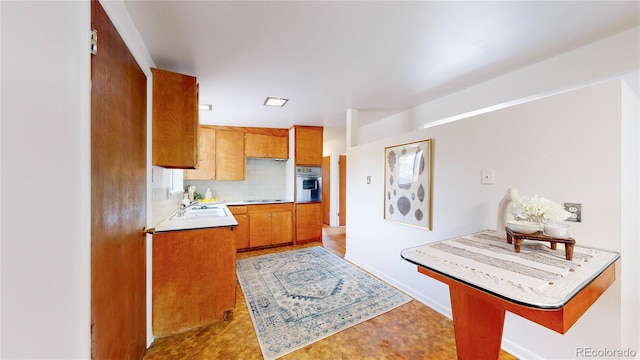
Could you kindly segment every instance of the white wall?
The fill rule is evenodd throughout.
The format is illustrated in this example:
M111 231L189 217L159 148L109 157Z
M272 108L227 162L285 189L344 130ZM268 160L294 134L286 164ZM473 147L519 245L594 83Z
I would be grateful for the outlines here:
M339 156L346 154L346 133L345 128L324 127L323 134L323 157L330 156L330 195L330 205L329 212L330 226L339 226L339 220L338 216L339 210L339 179L340 173L339 160Z
M90 56L87 50L90 25L90 2L19 2L1 1L2 80L1 187L1 268L2 276L1 319L2 329L0 358L54 358L67 359L90 358L90 129L89 93Z
M575 202L583 204L583 222L571 224L572 235L580 245L619 251L630 244L638 241L636 224L635 238L623 238L623 219L621 143L623 118L622 98L629 100L629 89L618 80L608 82L435 127L390 137L349 149L348 174L347 259L382 277L439 311L450 316L449 296L447 287L416 272L416 267L402 260L398 253L405 248L495 227L498 203L509 187L517 187L521 196L538 194L560 202ZM637 276L627 283L623 294L619 274L616 282L566 335L562 336L519 317L508 315L505 325L503 347L518 356L526 358L574 358L576 346L621 348L622 328L637 331L637 323L622 318L621 298L637 290ZM381 157L384 147L425 138L434 138L434 185L433 232L383 221L383 165ZM480 170L484 168L495 168L495 185L480 185ZM638 263L638 252L626 252L621 255L627 262ZM366 175L372 175L372 184L367 186L362 182ZM638 142L639 136L636 130L627 140ZM638 162L636 152L635 163L629 171L637 174ZM638 196L629 200L637 208ZM389 254L398 254L390 259Z
M640 349L640 298L640 262L638 258L640 254L640 221L640 188L640 109L637 89L632 92L626 89L622 94L622 136L621 140L622 150L621 158L622 164L622 213L621 226L622 238L621 253L625 255L622 262L621 276L624 280L622 284L622 318L626 320L622 322L622 347ZM627 257L626 254L636 254L636 257L632 256Z
M638 93L638 68L640 49L640 26L631 29L590 44L477 85L438 99L386 118L380 121L361 126L358 130L357 143L361 144L422 128L425 124L440 123L458 118L467 117L499 108L569 90L604 80L635 73L632 85Z

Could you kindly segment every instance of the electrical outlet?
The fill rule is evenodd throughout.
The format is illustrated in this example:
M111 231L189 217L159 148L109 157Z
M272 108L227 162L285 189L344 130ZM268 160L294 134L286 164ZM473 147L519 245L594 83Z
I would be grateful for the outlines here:
M564 203L564 207L567 212L572 213L570 217L566 219L566 221L579 222L581 222L581 204L573 203Z

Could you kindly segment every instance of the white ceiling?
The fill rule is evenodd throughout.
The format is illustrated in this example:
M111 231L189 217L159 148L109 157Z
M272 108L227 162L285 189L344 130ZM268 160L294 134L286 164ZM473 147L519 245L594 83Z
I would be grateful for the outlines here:
M372 1L338 2L274 1L124 1L157 67L196 76L200 85L200 103L213 104L213 111L200 111L200 123L207 124L287 128L293 124L344 127L347 109L352 108L361 110L360 123L367 123L421 104L636 26L640 23L640 2L585 1L471 2L426 1L422 2ZM284 108L264 107L263 102L267 96L290 98Z

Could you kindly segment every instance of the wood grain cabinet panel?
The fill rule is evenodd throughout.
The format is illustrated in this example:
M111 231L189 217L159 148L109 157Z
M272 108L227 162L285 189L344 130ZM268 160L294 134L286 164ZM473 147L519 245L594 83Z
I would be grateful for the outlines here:
M152 68L153 81L152 100L152 163L158 166L170 168L195 169L198 165L198 85L195 77L176 73L160 69Z
M292 232L293 225L292 222L292 211L286 211L274 212L272 218L272 232L271 245L282 244L291 243L293 235Z
M253 248L271 245L283 244L292 242L293 234L293 226L292 203L285 204L251 205L248 207L249 217L249 247Z
M322 166L323 144L323 128L321 127L299 126L294 127L295 135L295 153L296 165Z
M247 157L265 158L284 159L288 159L288 137L268 135L267 134L245 133L245 153Z
M296 243L302 243L322 240L322 203L305 203L296 205Z
M216 130L211 128L204 127L200 127L199 132L199 139L198 166L197 170L186 170L184 176L185 180L213 180L215 176L215 146Z
M215 176L216 180L245 180L246 167L244 149L244 133L234 131L216 130L215 151L216 162L215 169Z
M225 312L233 310L236 300L236 235L234 226L217 228L202 229L157 233L153 235L152 276L152 330L155 337L166 336L224 319Z
M236 228L236 249L241 250L245 249L249 247L249 216L247 213L247 206L241 205L229 205L228 208L235 218L239 225Z
M272 213L252 213L249 218L250 224L250 232L249 241L250 247L259 247L264 246L271 245L272 233Z

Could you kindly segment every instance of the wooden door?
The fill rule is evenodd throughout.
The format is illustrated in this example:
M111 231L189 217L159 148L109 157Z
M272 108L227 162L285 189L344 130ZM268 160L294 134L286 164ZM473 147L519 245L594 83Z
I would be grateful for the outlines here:
M245 166L244 141L244 133L232 131L217 130L216 135L216 169L215 174L216 180L244 180L246 171Z
M91 202L91 325L92 359L141 359L146 349L146 254L144 229L146 221L146 78L98 1L91 1L91 26L98 31L98 51L91 61Z
M331 180L330 175L330 156L325 156L327 157L323 157L322 168L322 223L329 225L330 223L330 219L331 191L330 186Z
M346 204L347 206L346 197L346 188L347 166L347 159L346 155L340 155L339 160L339 226L346 226Z

